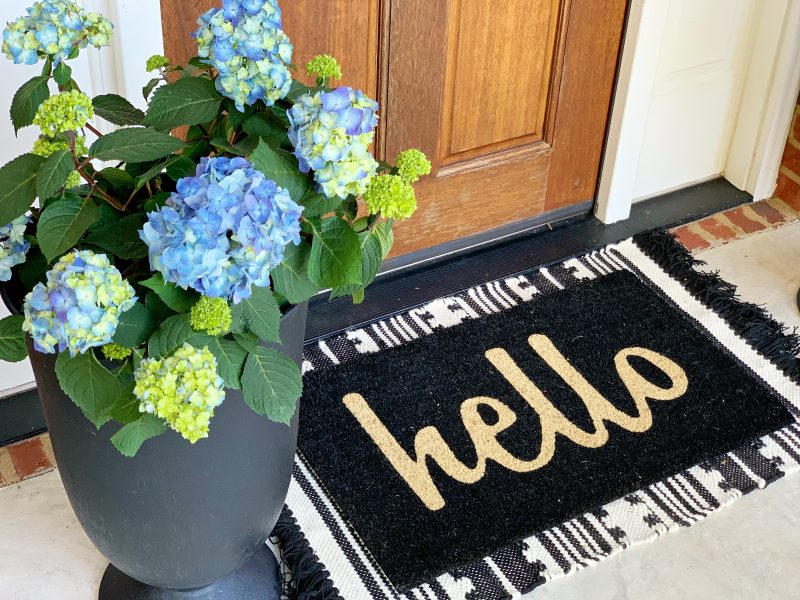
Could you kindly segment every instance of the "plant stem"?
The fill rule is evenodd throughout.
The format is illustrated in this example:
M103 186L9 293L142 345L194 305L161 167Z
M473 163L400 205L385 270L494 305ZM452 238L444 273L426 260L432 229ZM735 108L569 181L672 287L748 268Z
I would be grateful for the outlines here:
M86 128L99 137L102 137L104 134L97 130L94 126L87 122L86 124Z
M68 133L69 138L71 155L76 169L83 179L92 186L92 192L97 191L102 198L116 209L125 212L125 207L115 199L109 195L103 190L97 186L97 182L85 171L84 167L88 164L88 160L80 164L76 152L76 139L74 130Z

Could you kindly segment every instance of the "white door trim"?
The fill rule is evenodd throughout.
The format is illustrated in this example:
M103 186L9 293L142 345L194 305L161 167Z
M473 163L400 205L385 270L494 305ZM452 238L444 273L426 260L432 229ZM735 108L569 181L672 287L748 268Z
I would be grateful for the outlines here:
M772 0L764 3L753 54L726 166L725 177L735 185L753 195L755 200L771 197L774 191L784 147L800 89L800 3L795 0Z
M629 218L638 165L638 157L645 134L645 126L654 87L656 71L663 37L666 27L668 2L658 2L652 6L653 10L644 11L645 0L632 0L628 16L614 98L608 128L607 141L598 185L597 200L594 206L594 215L604 223L612 223ZM639 36L640 31L652 32L647 37ZM630 85L633 80L638 85Z
M724 174L734 185L749 192L757 199L769 197L773 193L783 149L795 106L800 85L800 0L772 0L761 4L760 21L753 45L754 51L747 74ZM665 28L668 3L658 0L632 0L624 41L616 89L594 211L595 216L606 224L626 219L630 215L641 148L645 133L644 127L650 103ZM648 31L647 37L640 36L640 31ZM652 2L644 12L645 2Z

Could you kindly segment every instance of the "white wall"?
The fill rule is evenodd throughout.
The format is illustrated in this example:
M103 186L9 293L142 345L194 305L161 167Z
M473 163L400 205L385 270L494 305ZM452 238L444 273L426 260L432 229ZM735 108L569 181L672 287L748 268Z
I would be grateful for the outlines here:
M148 56L163 52L161 33L160 9L158 0L83 0L82 5L89 10L102 12L116 24L111 47L102 49L86 48L77 59L70 62L74 78L84 92L91 96L103 93L121 93L140 106L144 104L140 90L151 77L143 69ZM33 126L22 129L16 137L7 114L14 94L21 84L41 72L41 63L32 66L16 65L0 54L0 105L6 108L0 112L0 164L4 164L15 157L31 150L33 142L38 136L38 129ZM32 386L33 376L28 361L14 363L0 362L0 398ZM0 5L0 27L22 15L33 0L1 0ZM0 319L9 313L0 302Z
M662 19L646 21L651 31L640 31L640 37L651 36L661 40L652 80L644 83L652 86L642 139L633 193L633 200L651 197L696 182L718 176L724 172L736 117L748 68L756 24L757 0L660 0L653 2L645 2L644 11L660 11Z

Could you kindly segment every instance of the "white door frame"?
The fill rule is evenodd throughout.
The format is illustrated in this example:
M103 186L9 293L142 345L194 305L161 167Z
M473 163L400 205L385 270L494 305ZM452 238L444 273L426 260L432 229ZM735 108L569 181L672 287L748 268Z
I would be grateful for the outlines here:
M723 175L736 186L749 192L756 200L770 197L774 191L782 154L800 87L800 0L771 0L760 4L760 20L753 45L754 49L746 77L743 94ZM665 29L668 3L661 0L632 0L625 34L616 90L612 106L607 142L598 187L598 194L594 209L595 216L604 223L612 223L628 218L633 201L633 194L649 105L652 95L659 55ZM645 2L652 2L647 11L643 11ZM648 31L647 37L640 36L640 31Z

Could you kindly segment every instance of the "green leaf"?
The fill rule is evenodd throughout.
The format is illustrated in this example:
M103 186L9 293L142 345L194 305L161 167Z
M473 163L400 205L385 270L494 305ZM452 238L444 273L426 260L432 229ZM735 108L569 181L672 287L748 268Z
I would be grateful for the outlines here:
M36 193L40 200L44 201L52 196L63 187L69 174L74 170L74 164L72 159L70 150L66 149L62 149L54 153L44 161L39 170L36 182Z
M116 125L125 126L138 125L142 125L145 117L144 112L132 105L127 99L115 94L104 94L94 98L92 102L96 115Z
M125 170L113 167L107 167L96 173L95 178L106 182L112 187L116 189L128 189L133 187L135 183L133 176L126 171Z
M302 393L302 378L300 369L291 358L276 350L264 347L259 347L248 355L242 376L242 389L245 402L257 413L277 422L289 424L295 412L298 400Z
M384 260L389 253L393 245L393 233L392 229L393 223L392 219L386 221L377 223L373 230L374 234L379 240L381 244L382 253L382 257Z
M380 238L373 230L358 234L359 239L361 246L361 279L360 283L349 286L344 286L333 289L330 296L331 299L341 296L355 294L359 293L375 279L383 259L382 248Z
M159 328L150 338L148 344L148 352L151 357L160 358L168 355L188 341L195 333L191 327L188 314L181 314L168 318L161 324Z
M94 203L89 199L81 199L76 198L57 201L51 204L42 212L37 227L37 238L41 249L49 263L68 250L73 248L91 224L99 219L100 214Z
M169 130L182 125L193 125L212 121L217 116L222 98L217 90L213 81L205 77L187 77L170 84L159 87L153 96L144 121L146 125L162 130Z
M250 298L243 300L239 303L232 306L233 325L232 330L238 333L248 330L256 335L263 341L280 342L280 323L281 313L277 302L272 292L269 288L254 287Z
M133 388L133 384L129 384L123 391L114 401L108 412L109 417L121 423L131 423L141 418L142 414L139 410L140 403L139 399L134 396L132 392Z
M11 315L0 320L0 360L11 362L17 362L22 360L28 356L27 349L22 328L24 317L20 315Z
M144 414L137 420L131 423L125 425L110 439L113 444L122 455L131 458L135 456L143 443L149 439L163 434L167 428L165 422L154 414Z
M119 322L113 337L114 342L126 348L133 348L147 341L156 329L156 324L153 320L149 310L142 304L137 301L131 308L124 312L119 317Z
M308 274L311 281L320 286L334 288L348 285L361 283L361 250L359 238L353 229L344 221L336 216L323 220L320 226L314 226L314 235L311 252L308 263Z
M241 377L247 355L247 351L238 342L199 333L189 338L188 342L197 348L207 347L216 358L218 373L222 377L227 388L236 389L241 389Z
M193 176L195 173L197 168L197 164L194 160L182 155L172 156L167 162L166 170L169 177L175 181L177 181L184 177Z
M199 138L188 142L181 154L182 157L187 158L197 163L201 157L207 156L211 151L211 147L207 140L203 138Z
M153 78L143 87L142 92L144 99L147 100L152 92L155 88L157 86L164 80L160 78Z
M257 170L265 174L269 179L273 179L278 186L286 189L293 200L297 201L305 196L311 184L309 177L299 171L297 159L289 153L283 150L271 148L265 141L261 139L250 157L250 161Z
M101 160L132 162L142 162L156 160L182 149L185 145L182 141L163 132L141 127L129 127L112 132L97 139L90 148L90 155Z
M247 352L251 352L255 351L255 348L259 345L259 341L257 336L251 333L233 333L234 338Z
M9 223L16 218L24 214L30 207L36 197L36 182L39 170L45 158L31 154L24 154L12 160L0 169L0 223L4 225Z
M10 113L13 126L16 133L22 128L32 124L35 115L39 107L50 95L48 84L49 77L45 76L36 76L21 86L14 95L11 105Z
M336 197L330 198L321 193L319 193L310 188L304 197L299 202L304 208L303 213L303 217L307 218L320 217L324 216L333 212L341 205L343 199Z
M139 237L139 232L142 228L147 218L142 214L133 214L116 221L109 221L91 229L89 235L85 238L86 242L97 246L112 253L121 259L137 259L147 256L147 247Z
M57 358L55 368L56 374L62 389L82 411L87 418L99 429L109 418L108 411L122 391L121 386L113 374L97 360L92 350L88 350L86 353L77 355L72 359L67 352L61 352Z
M144 303L150 312L151 316L156 323L161 323L169 317L175 314L160 298L155 292L151 291L146 294Z
M56 83L61 86L66 86L70 83L72 76L72 70L66 62L62 60L55 68L53 72L53 77Z
M157 273L152 277L143 281L139 284L154 291L168 307L177 312L182 313L189 311L196 302L198 298L198 294L189 290L185 290L169 282L165 282L161 273Z
M319 291L319 287L308 278L308 262L311 251L311 247L304 241L299 246L289 245L285 248L284 260L274 269L270 275L275 291L292 304L297 304L309 299Z
M270 118L271 113L259 113L247 119L243 124L243 129L248 135L263 138L272 148L278 148L284 143L288 141L288 137L286 128L274 118Z

